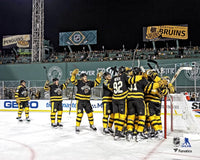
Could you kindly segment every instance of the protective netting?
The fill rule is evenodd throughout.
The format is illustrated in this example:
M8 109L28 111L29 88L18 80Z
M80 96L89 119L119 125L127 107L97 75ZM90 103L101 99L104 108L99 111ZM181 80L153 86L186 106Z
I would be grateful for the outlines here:
M167 107L168 105L167 109L168 113L167 120L168 121L167 126L168 131L170 131L172 127L174 131L179 131L185 133L200 133L200 118L196 117L195 116L195 112L193 111L192 110L191 106L187 100L186 99L185 95L181 94L172 94L168 96ZM173 110L171 110L171 105L173 105ZM172 115L174 116L171 116Z

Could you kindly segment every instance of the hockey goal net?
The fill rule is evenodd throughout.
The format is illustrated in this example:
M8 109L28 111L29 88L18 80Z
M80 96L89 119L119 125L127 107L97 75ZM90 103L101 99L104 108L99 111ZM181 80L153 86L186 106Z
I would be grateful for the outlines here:
M173 132L199 134L200 132L200 116L199 118L195 117L195 112L193 111L192 110L191 106L186 99L185 95L183 94L171 94L167 96L165 96L164 100L163 109L164 117L163 115L164 138L167 138L168 135Z

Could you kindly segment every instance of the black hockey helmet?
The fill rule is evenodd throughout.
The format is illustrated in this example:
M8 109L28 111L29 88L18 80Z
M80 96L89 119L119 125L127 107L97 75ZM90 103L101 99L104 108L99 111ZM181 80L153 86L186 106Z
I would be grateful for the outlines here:
M140 75L142 71L141 70L139 67L134 67L133 70L133 74L136 75Z
M81 78L85 76L87 76L87 74L85 73L81 73L80 75L80 79Z
M20 83L21 85L24 81L26 84L26 81L25 80L21 80Z
M105 79L107 75L112 75L108 72L105 72L103 75L104 80Z
M54 77L53 82L58 81L60 80L57 78L55 78Z
M118 72L120 73L124 73L126 71L124 66L120 66L122 67L119 67Z

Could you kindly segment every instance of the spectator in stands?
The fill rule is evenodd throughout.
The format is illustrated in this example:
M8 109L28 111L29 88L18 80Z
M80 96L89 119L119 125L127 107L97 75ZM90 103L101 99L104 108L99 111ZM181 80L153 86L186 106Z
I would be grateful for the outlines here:
M195 101L196 99L196 93L193 93L190 99L190 101Z
M8 97L9 99L13 99L13 94L11 93L13 93L12 89L9 89L8 93Z
M41 97L41 93L39 89L37 89L36 92L35 98L39 100Z
M190 98L189 94L185 91L184 95L185 95L187 100L188 100L189 102Z

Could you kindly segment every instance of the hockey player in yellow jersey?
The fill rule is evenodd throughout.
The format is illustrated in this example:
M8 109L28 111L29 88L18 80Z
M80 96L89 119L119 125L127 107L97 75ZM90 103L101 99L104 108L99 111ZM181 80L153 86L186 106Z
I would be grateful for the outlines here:
M80 126L83 115L83 108L87 114L90 126L91 129L96 130L98 129L94 126L93 114L93 110L90 101L91 93L91 89L94 87L98 86L101 82L101 80L102 72L98 73L95 81L91 81L87 79L87 75L84 73L83 72L80 76L81 79L76 80L76 76L79 72L79 69L75 69L72 73L71 80L72 84L74 84L77 88L77 92L75 96L75 98L77 101L76 105L77 111L76 125L75 129L76 133L79 133L80 131Z
M129 78L125 73L125 67L122 66L119 68L118 75L113 77L110 84L110 88L114 89L113 90L112 103L113 107L114 119L115 129L115 133L114 140L116 140L120 138L124 138L125 137L122 132L126 118L127 112L127 100L128 88L129 84L133 84L138 81L142 79L142 76L134 76Z
M63 127L63 125L61 123L63 110L62 101L63 100L62 97L62 91L66 89L68 84L69 84L70 80L66 80L66 82L61 85L59 85L59 79L55 78L54 77L52 85L51 83L50 85L48 79L45 84L44 89L46 91L50 91L51 110L50 119L51 117L51 126L54 127ZM56 117L56 112L57 114L57 123L55 123Z
M168 93L168 88L167 90L168 83L166 79L162 79L159 77L157 72L153 71L148 75L148 80L149 82L146 88L145 89L145 101L147 106L148 114L148 118L150 122L152 128L154 129L155 133L158 137L162 137L162 128L161 115L160 117L161 111L161 103L162 97ZM154 133L153 134L154 136Z
M30 121L29 116L29 106L28 102L30 99L30 97L28 95L28 91L26 87L26 83L23 79L22 81L21 79L20 84L17 88L15 94L16 101L18 105L18 115L17 119L20 121L23 121L21 117L23 110L25 110L25 114L27 122L28 121Z
M144 128L145 124L146 114L146 106L144 100L144 89L148 83L146 79L143 77L141 80L135 83L130 85L129 88L128 96L127 97L128 101L127 126L127 131L126 138L129 142L132 138L134 129L137 132L136 141L140 140L138 139L143 139L147 138L143 133ZM142 75L142 72L140 68L138 67L134 67L133 70L133 76ZM137 115L138 117L138 123L137 128L134 128L135 116Z
M103 105L103 133L105 134L109 134L109 133L113 134L114 133L112 129L113 124L114 120L114 117L112 105L112 99L113 91L110 87L111 78L111 74L109 72L105 72L103 75L104 80L105 79L103 83L103 101L102 99Z

